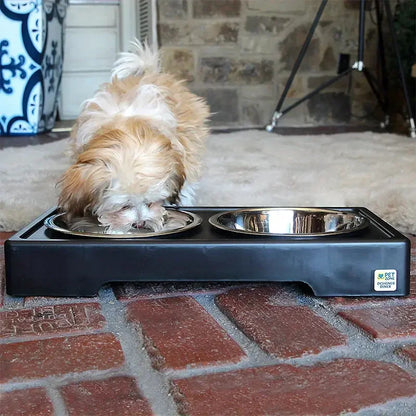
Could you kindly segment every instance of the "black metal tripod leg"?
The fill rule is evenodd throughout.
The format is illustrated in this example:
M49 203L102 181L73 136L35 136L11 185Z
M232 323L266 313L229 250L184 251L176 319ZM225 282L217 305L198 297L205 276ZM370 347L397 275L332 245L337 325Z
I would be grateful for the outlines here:
M281 112L282 115L286 114L286 113L302 103L318 93L322 90L329 86L333 84L345 76L352 72L353 68L350 68L345 71L324 83L320 86L306 95L289 106L283 110Z
M400 55L399 51L395 32L394 28L392 15L390 7L389 0L384 0L383 2L386 11L389 28L391 33L393 48L396 56L399 72L400 78L409 116L410 128L410 135L412 138L416 138L416 127L412 107L410 101L407 87Z
M375 86L370 73L368 69L365 66L362 71L370 87L377 99L377 100L383 111L385 114L386 109L385 107L385 103L382 99L379 92Z
M360 0L360 6L359 23L359 27L358 48L358 52L357 61L358 63L363 62L364 56L364 48L365 26L365 8L366 0Z
M385 112L385 125L389 124L389 103L387 97L387 93L389 84L387 75L386 66L386 61L384 51L384 39L382 27L382 15L380 5L380 0L375 0L376 16L377 20L378 40L378 49L380 61L381 79L381 86L384 104Z
M285 86L284 90L273 114L271 124L266 127L266 131L272 131L281 115L280 110L282 106L288 92L295 76L306 53L308 47L312 39L312 37L318 24L322 14L328 1L329 0L322 0L321 4L311 26L307 36L296 60Z

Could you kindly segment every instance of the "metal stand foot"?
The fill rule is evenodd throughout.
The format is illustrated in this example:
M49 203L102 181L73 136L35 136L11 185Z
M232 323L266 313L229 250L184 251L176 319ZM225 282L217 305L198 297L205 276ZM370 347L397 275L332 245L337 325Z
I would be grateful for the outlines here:
M409 131L410 133L410 137L415 138L416 138L416 131L415 122L413 118L411 118L409 119L410 127Z

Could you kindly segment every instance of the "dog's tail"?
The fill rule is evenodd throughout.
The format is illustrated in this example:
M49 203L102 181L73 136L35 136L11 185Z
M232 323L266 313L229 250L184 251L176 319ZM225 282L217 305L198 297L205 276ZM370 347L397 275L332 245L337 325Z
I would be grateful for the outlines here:
M119 78L125 78L134 75L141 75L145 73L156 73L160 72L160 62L158 53L150 48L147 43L141 43L137 38L131 42L131 51L121 53L119 59L114 64L112 71L112 76L116 76Z

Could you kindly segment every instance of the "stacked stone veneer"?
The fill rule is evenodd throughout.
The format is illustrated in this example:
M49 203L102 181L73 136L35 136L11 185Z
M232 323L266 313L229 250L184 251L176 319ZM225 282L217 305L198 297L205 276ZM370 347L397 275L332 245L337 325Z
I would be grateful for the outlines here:
M322 0L158 0L158 22L159 42L163 52L164 67L188 81L193 91L207 98L213 112L212 125L234 127L262 126L268 123L280 97L295 61ZM356 61L358 48L359 1L354 0L329 0L301 66L284 103L283 109L332 77L336 75L340 53L350 54L350 65ZM286 126L350 124L375 113L376 101L361 72L354 71L352 78L344 78L281 117L279 125ZM365 65L371 69L376 61L377 29L371 18L375 11L366 11Z

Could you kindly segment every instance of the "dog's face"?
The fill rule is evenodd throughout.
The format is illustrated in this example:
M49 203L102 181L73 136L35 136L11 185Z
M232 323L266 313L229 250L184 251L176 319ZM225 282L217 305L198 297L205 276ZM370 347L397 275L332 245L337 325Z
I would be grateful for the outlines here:
M172 148L171 141L156 130L151 128L145 121L137 119L108 124L97 132L88 144L87 148L79 155L75 164L71 166L60 181L61 192L58 205L67 213L70 221L77 217L94 216L109 232L125 232L132 227L145 227L157 231L163 227L163 210L162 203L167 199L178 194L184 182L184 169L178 153Z

